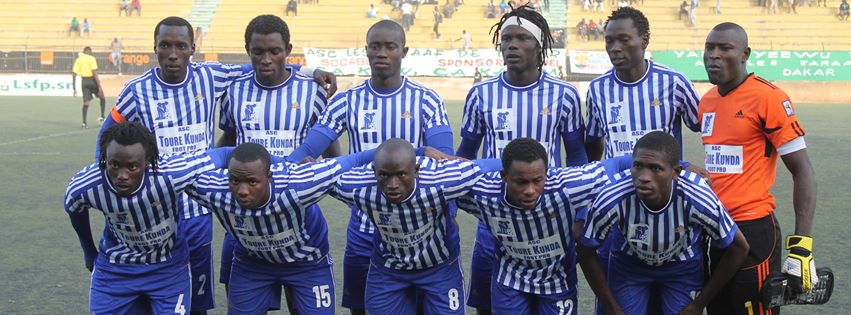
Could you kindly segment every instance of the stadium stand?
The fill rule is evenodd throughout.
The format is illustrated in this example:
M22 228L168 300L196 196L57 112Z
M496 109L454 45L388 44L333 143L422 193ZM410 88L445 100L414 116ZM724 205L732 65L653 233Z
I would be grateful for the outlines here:
M770 15L762 13L763 9L750 0L722 0L722 14L716 15L712 13L715 3L703 1L698 9L696 27L689 27L686 20L677 20L680 1L654 1L650 0L641 5L634 6L647 16L650 22L651 36L650 50L702 49L705 38L711 28L722 22L731 21L742 25L748 32L751 48L762 50L851 50L851 27L833 17L835 8L798 6L797 10L798 14L789 14L783 13ZM603 41L580 41L575 26L581 18L605 21L608 13L583 12L581 3L572 0L568 1L572 1L568 11L568 24L570 28L569 47L577 49L600 50L604 48Z
M152 29L161 18L171 15L189 17L192 22L205 28L204 52L243 53L243 32L249 20L259 14L284 14L285 1L197 0L144 0L141 18L118 16L118 1L72 0L6 0L0 15L0 51L30 50L79 51L84 46L92 46L95 51L106 52L112 38L117 37L123 41L125 51L146 52L152 49ZM731 21L741 24L748 30L752 48L766 50L851 50L851 28L834 17L836 8L799 6L797 15L783 14L766 15L749 0L723 0L722 15L711 14L713 2L698 8L697 27L688 27L685 22L677 19L678 2L650 1L638 6L650 19L652 36L650 50L700 49L710 28L720 22ZM371 2L379 6L379 15L399 20L400 13L387 4L365 0L321 0L318 4L314 2L300 4L298 17L285 18L292 31L292 41L298 52L303 47L340 48L365 46L365 30L376 20L367 18L366 11ZM423 4L408 35L409 47L446 49L461 48L460 35L466 29L474 39L472 48L491 48L489 29L498 20L485 18L486 0L467 1L451 18L445 18L439 29L444 36L440 41L432 38L432 5ZM605 19L608 13L584 12L576 0L551 0L549 16L559 15L567 7L565 20L552 18L551 28L567 27L569 48L595 50L604 49L602 41L579 41L574 25L582 18ZM92 37L66 36L71 17L87 18L94 24Z
M194 0L142 0L141 18L134 13L132 17L119 16L119 1L71 0L3 0L3 8L0 12L0 50L6 51L26 49L30 50L81 51L83 46L91 46L95 52L105 52L114 37L122 39L126 51L151 51L153 47L153 27L164 17L173 15L188 16ZM76 17L81 21L87 17L92 23L92 37L66 36L71 18Z

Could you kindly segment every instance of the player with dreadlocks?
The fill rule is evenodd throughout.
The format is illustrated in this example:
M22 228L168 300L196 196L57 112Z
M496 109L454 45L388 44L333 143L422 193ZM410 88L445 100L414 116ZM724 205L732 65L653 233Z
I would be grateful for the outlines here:
M225 166L227 157L232 148L223 148L192 155L178 155L159 156L156 140L151 132L137 121L113 125L104 130L99 143L102 154L97 163L86 167L72 178L65 195L65 206L83 249L85 266L92 274L89 301L89 313L104 314L150 312L157 314L180 312L190 309L192 291L190 279L189 252L185 235L178 233L178 196L203 171ZM106 221L106 229L98 247L94 245L87 211L91 208L103 211Z
M583 144L584 124L580 112L580 101L575 87L542 70L553 42L546 19L528 6L521 6L504 15L492 29L494 45L501 51L506 70L497 76L474 85L467 95L462 122L462 140L456 155L470 159L476 158L480 146L485 143L481 158L499 158L507 144L512 140L523 137L531 138L541 143L547 153L549 166L554 167L582 165L588 161ZM472 259L470 297L467 305L477 308L480 314L490 314L491 304L491 278L495 261L495 237L481 221L478 228ZM560 141L565 145L566 157L562 157ZM548 288L535 288L532 290L548 290Z

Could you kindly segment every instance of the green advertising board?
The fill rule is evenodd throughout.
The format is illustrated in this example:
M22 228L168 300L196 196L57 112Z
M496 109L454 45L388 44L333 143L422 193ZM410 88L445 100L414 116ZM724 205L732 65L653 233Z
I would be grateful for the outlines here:
M753 50L749 58L747 68L749 72L753 72L762 77L774 81L846 81L851 80L851 52L847 51L759 51ZM652 59L682 72L694 81L706 81L707 77L703 63L702 50L670 50L652 52Z

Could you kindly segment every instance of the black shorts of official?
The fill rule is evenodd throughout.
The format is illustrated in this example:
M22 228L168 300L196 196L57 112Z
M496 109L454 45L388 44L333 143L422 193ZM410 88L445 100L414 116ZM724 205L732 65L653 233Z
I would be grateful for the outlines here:
M92 77L82 77L81 80L81 88L83 96L83 101L86 102L92 100L94 96L98 96L99 87L97 81Z
M765 279L771 274L780 272L782 254L780 250L781 229L773 213L765 217L753 220L736 222L739 229L747 240L750 248L740 270L735 274L710 303L707 309L708 314L713 315L729 314L742 315L779 315L779 307L771 309L764 308L760 301L759 294ZM709 267L704 270L714 270L718 267L720 259L726 250L708 246L709 250L706 260Z

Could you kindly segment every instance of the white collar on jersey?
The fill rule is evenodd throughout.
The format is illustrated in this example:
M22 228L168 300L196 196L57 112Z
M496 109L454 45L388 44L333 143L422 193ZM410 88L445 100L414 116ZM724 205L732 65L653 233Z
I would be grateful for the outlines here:
M189 79L192 74L192 73L191 69L189 65L187 65L187 71L184 80L179 83L171 84L173 83L168 83L162 79L160 75L161 69L160 67L155 68L154 74L156 78L157 81L162 84L167 86L176 87L184 85Z
M408 196L399 203L405 203L411 200L416 193L418 189L418 179L415 178L414 181L414 187L410 195ZM387 198L383 191L382 192L379 188L379 192L380 192L382 197Z
M148 173L154 171L149 164L145 169L145 173L141 176L143 176L142 180L137 188L133 192L126 196L122 196L118 195L117 191L111 182L107 173L104 169L101 172L103 178L109 188L116 196L123 197L128 197L132 196L136 194L145 186L148 181Z
M252 78L254 82L254 83L263 88L270 89L276 89L287 84L292 78L296 76L296 73L291 67L287 66L285 68L289 70L290 70L290 75L285 78L280 84L273 86L267 86L258 82L256 76L256 71Z
M617 82L622 84L625 85L633 85L638 83L644 80L648 75L651 71L652 65L653 67L653 63L650 59L645 59L647 66L645 73L637 80L633 82L625 82L617 76L617 72L613 67L612 72L613 76Z
M673 197L674 190L677 188L676 185L676 180L672 180L672 188L669 195L668 201L665 206L664 206L658 210L654 210L647 206L641 198L638 198L639 201L642 207L646 209L648 211L655 214L660 213L666 209L671 205Z
M521 207L515 205L510 202L507 198L507 190L504 185L503 188L503 193L502 200L504 204L510 207L518 209L521 209L526 210ZM535 207L537 208L537 207L540 203L541 199L543 196L543 194L537 199Z
M262 209L267 207L271 202L273 198L273 194L272 183L270 179L269 186L269 192L270 192L267 200L265 203L258 207L252 208L247 208L250 209ZM231 194L232 195L233 195L232 191ZM241 205L240 208L242 208Z

